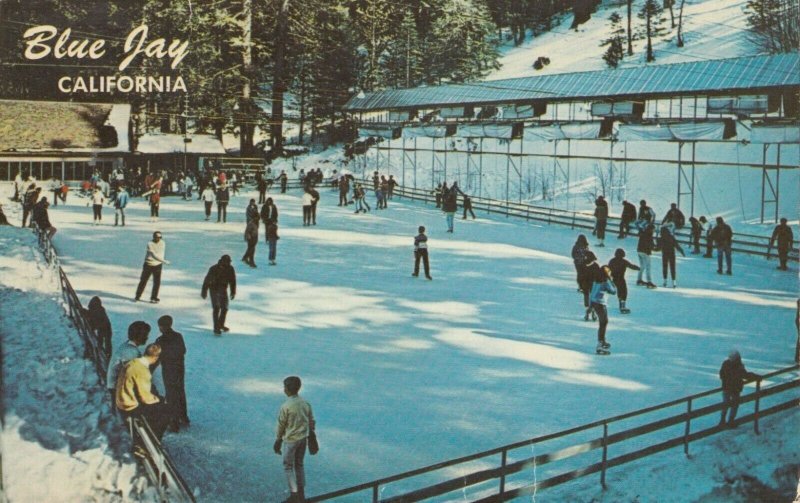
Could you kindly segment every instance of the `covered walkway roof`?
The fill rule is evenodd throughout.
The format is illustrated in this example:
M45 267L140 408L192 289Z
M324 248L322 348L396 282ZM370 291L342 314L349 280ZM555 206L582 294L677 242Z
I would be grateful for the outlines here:
M750 93L772 89L800 86L800 52L758 56L594 71L545 75L541 76L374 92L352 97L344 107L344 111L355 112L409 109L451 106L505 104L538 101L546 102L656 97L739 92Z

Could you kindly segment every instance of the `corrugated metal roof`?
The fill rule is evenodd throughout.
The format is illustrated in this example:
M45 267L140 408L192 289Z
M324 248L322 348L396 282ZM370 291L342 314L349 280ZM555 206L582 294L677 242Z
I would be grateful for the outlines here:
M363 98L354 95L343 108L352 112L426 107L510 103L538 100L557 101L686 94L759 89L800 85L800 53L756 56L696 62L669 64L586 72L569 73L510 79L365 93Z

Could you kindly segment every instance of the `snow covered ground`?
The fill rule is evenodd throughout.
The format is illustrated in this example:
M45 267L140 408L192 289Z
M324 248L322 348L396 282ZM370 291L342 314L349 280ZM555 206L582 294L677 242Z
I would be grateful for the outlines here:
M147 481L137 475L136 466L121 449L120 434L114 426L107 404L107 393L99 386L94 367L83 356L82 342L61 308L57 278L41 257L33 234L16 228L0 227L0 346L2 350L2 396L4 425L0 438L2 451L3 501L26 502L128 501L139 494L145 502L153 499L140 494ZM109 436L115 440L117 448L109 447Z
M750 371L763 373L792 365L797 270L780 274L773 261L735 255L733 277L717 276L715 261L693 257L678 259L678 288L647 291L631 286L628 317L612 308L609 335L613 356L595 356L596 324L584 322L569 252L577 233L567 229L480 215L478 221L457 221L455 235L445 234L442 214L435 208L394 200L388 210L363 215L335 206L336 194L324 190L316 227L301 227L299 194L273 195L281 212L277 267L267 267L263 243L257 251L258 270L238 266L239 291L228 319L232 332L220 338L211 333L210 306L198 296L204 273L224 252L233 255L236 265L243 250L244 207L248 196L233 198L227 225L203 221L201 203L163 198L160 223L149 223L143 200L133 202L125 229L111 227L112 213L107 207L104 226L91 227L91 211L74 195L66 207L51 208L51 219L59 231L54 240L65 269L83 302L99 294L114 323L114 345L121 343L126 325L139 318L152 323L169 312L187 341L187 389L191 429L164 437L166 446L201 501L278 501L286 495L280 460L271 450L283 376L297 374L304 378L303 393L315 407L322 452L307 460L308 494L317 494L699 392L719 385L717 370L731 347L739 348ZM786 493L786 475L778 482L770 477L797 464L796 411L765 421L761 437L746 426L693 445L694 460L686 461L679 449L609 472L610 490L602 494L594 477L567 487L539 493L537 500L666 501L686 501L710 496L716 487L736 493L736 478L748 474ZM159 305L132 302L147 242L155 228L163 232L171 265L165 268ZM433 282L411 278L413 237L419 224L429 228ZM610 238L608 247L594 250L605 263L619 244L634 257L635 241ZM663 482L666 472L689 485L685 490ZM385 489L385 497L403 488L399 485ZM748 403L740 414L753 411Z
M590 20L579 26L577 31L568 29L573 19L571 14L564 15L561 24L549 32L528 39L518 47L503 46L500 60L501 68L486 79L491 80L578 71L602 70L608 68L601 57L607 48L600 46L601 42L609 37L610 28L609 18L615 11L623 18L623 28L627 21L626 2L604 1L592 15ZM684 48L676 47L677 28L670 29L669 11L665 11L665 36L652 40L656 61L652 64L661 64L749 56L761 53L759 49L748 37L745 12L746 0L686 0L684 9L683 28ZM633 42L634 55L623 58L620 67L646 65L646 39L640 39ZM643 23L636 16L644 4L644 0L633 0L633 22L635 32ZM551 63L540 70L533 69L532 64L540 56L550 57ZM675 21L677 25L679 5L678 1L675 6Z

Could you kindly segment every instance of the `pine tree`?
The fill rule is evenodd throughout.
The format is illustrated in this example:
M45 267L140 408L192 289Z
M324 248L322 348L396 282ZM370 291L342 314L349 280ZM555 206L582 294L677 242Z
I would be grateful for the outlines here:
M645 21L644 32L647 42L646 60L648 63L656 60L652 44L652 39L664 34L663 24L664 20L663 15L663 9L656 0L646 0L637 17Z
M609 37L602 42L600 46L608 46L602 58L610 68L616 68L624 56L623 37L625 30L622 26L622 18L618 13L614 12L609 18L610 24L610 32Z
M800 6L797 0L749 0L746 5L747 22L752 35L751 37L760 47L771 53L776 53L796 51L800 43Z
M435 56L432 62L436 71L435 78L440 81L462 82L476 79L486 74L489 69L498 68L497 59L498 55L495 42L490 35L494 30L488 11L482 0L451 0L443 4L441 13L433 23L429 48Z
M387 76L387 84L392 87L407 88L418 85L422 77L421 67L422 55L419 38L413 14L410 10L406 10L394 38L389 44L385 61Z

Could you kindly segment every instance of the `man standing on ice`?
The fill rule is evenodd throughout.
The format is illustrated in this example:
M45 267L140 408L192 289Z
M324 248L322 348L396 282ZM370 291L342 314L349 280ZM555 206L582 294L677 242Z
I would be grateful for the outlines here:
M135 297L135 301L139 301L150 277L153 276L153 285L151 293L151 303L158 303L160 299L158 297L160 286L162 269L164 264L171 263L165 259L165 241L162 240L162 235L160 231L154 232L152 241L148 243L145 260L139 283Z
M717 273L722 275L723 257L725 258L726 270L725 274L732 275L732 261L731 257L732 243L732 239L733 235L731 227L724 221L722 217L716 217L716 225L711 232L711 237L717 248L717 252L718 266Z
M730 352L728 357L723 363L719 371L719 375L722 382L723 404L719 425L723 427L726 423L726 414L730 408L730 414L727 420L727 426L731 428L735 427L735 419L738 409L740 395L742 391L745 380L751 380L758 379L760 376L754 373L747 371L741 359L740 353L735 349Z
M425 226L419 226L418 230L419 234L414 238L414 255L415 259L413 277L418 277L419 273L420 260L422 260L425 274L425 276L428 280L432 279L430 272L427 244L427 237L425 234Z
M311 405L298 395L301 385L301 379L296 376L288 376L284 381L284 392L288 398L281 406L278 415L276 440L273 446L274 453L283 456L283 464L291 496L285 502L305 502L304 489L305 485L304 466L304 458L309 434L315 429L315 422Z
M205 300L210 290L211 295L213 326L214 335L219 335L223 332L228 332L229 328L225 326L226 317L229 304L228 289L230 286L230 300L235 299L236 289L236 278L235 271L231 265L231 257L228 255L224 255L219 259L218 263L210 268L203 282L201 293L201 297Z
M156 366L160 363L162 368L162 374L165 390L165 398L170 410L171 420L169 424L170 431L177 432L181 426L188 427L190 423L188 415L184 380L185 370L184 360L186 349L183 336L172 329L173 321L171 316L166 315L159 318L157 323L161 335L155 342L162 348L161 357Z

